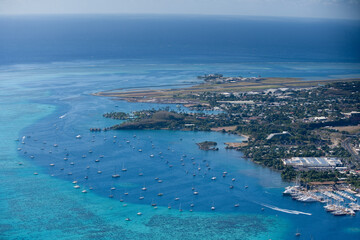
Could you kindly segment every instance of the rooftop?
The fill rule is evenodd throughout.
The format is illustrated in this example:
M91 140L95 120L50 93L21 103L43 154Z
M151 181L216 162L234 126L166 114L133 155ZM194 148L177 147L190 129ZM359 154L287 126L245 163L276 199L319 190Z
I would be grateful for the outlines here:
M341 166L342 164L341 160L337 158L319 157L295 157L288 159L284 159L282 160L285 166L286 165L290 165L296 167L315 168L332 168L337 166Z

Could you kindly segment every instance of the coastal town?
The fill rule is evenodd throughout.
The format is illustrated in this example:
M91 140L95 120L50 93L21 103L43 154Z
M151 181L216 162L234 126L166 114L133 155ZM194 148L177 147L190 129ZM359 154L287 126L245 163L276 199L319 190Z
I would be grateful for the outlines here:
M104 117L125 120L125 122L102 130L115 129L159 129L205 131L215 131L246 136L246 140L240 143L228 143L226 148L241 151L245 157L257 163L281 172L282 178L288 181L294 181L298 178L298 185L288 187L285 192L290 193L293 198L301 201L310 202L315 201L328 202L332 200L341 203L343 198L353 200L351 211L341 205L327 209L334 209L334 215L351 214L360 207L354 203L359 196L360 180L360 142L359 138L360 128L360 81L354 80L319 82L313 86L301 87L303 86L258 89L254 90L239 91L236 84L235 90L231 88L230 81L251 83L264 81L258 78L224 78L220 73L201 77L210 86L217 85L216 91L183 91L179 90L170 97L173 103L182 104L192 111L185 111L178 105L179 111L171 111L167 108L125 113L113 112L104 114ZM157 102L157 96L150 94L153 102ZM164 102L164 96L160 96L158 102ZM147 99L146 92L143 96L137 100ZM120 99L130 100L121 96ZM346 189L346 193L339 189Z
M70 0L0 0L0 133L0 240L83 240L88 239L161 240L360 240L360 0Z
M254 82L262 80L261 76L257 77L241 77L243 76L235 77L225 77L221 74L216 73L214 74L206 74L202 76L198 76L197 78L199 79L203 79L205 82L209 83L213 83L220 84L227 83L246 82Z

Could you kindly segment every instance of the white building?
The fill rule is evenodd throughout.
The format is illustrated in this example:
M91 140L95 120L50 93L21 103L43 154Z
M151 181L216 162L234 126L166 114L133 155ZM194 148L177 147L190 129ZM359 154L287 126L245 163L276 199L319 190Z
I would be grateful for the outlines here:
M319 157L295 157L288 159L284 159L282 160L285 166L286 165L290 165L294 167L313 168L334 168L339 166L343 166L341 160L337 158Z

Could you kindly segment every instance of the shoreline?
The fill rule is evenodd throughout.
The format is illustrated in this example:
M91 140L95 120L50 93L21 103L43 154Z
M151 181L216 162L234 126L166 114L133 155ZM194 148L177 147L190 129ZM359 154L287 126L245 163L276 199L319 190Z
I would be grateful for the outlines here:
M277 101L276 107L286 105L280 103L298 104L291 100L293 95L301 99L305 99L301 92L308 92L321 91L329 86L336 86L339 91L331 94L339 94L345 91L341 86L352 84L359 84L360 79L338 79L307 81L301 81L295 78L265 78L256 80L225 83L203 83L189 88L149 90L105 93L101 91L92 95L113 97L117 99L132 102L171 104L177 103L193 110L225 110L220 114L193 113L187 114L174 111L163 111L162 116L157 115L155 110L151 113L139 112L142 116L136 120L108 128L113 130L130 129L163 129L187 131L209 131L233 134L245 138L240 142L225 142L226 149L234 149L243 152L252 162L281 172L283 178L287 181L293 180L297 170L283 165L281 160L285 156L272 151L278 149L275 145L270 143L271 138L282 134L276 132L278 128L274 129L270 127L272 123L266 120L267 114L271 117L273 113L266 110L267 104ZM285 128L293 129L283 118L283 125L278 125L283 134ZM266 114L260 117L250 112L256 107ZM295 130L300 126L298 122L304 119L296 115ZM244 118L239 109L244 109L248 110ZM291 149L293 144L285 144L282 148ZM277 91L277 95L269 101L266 99ZM318 154L327 156L328 152L320 150ZM305 150L313 145L304 145ZM251 125L256 131L248 130ZM252 88L257 85L256 91ZM295 156L297 152L292 149ZM307 138L300 134L306 141ZM323 97L319 101L327 99ZM278 96L279 98L273 101ZM250 133L245 134L240 132Z
M140 89L142 90L128 91L115 91L118 90L123 90L123 88L119 88L97 92L90 94L95 96L112 97L118 100L124 100L128 102L150 103L167 104L177 104L188 105L207 104L194 98L190 99L185 95L192 95L207 92L212 92L217 93L233 91L242 92L257 92L269 89L289 88L292 89L307 88L316 87L320 84L324 84L334 82L360 81L360 78L329 79L323 80L302 80L298 78L274 77L268 77L260 80L252 81L246 81L231 83L224 83L218 84L205 82L193 85L191 87L167 89L146 89L146 87L132 88L135 89ZM173 86L171 85L161 85L157 87L169 86ZM183 84L185 85L192 85L191 84Z

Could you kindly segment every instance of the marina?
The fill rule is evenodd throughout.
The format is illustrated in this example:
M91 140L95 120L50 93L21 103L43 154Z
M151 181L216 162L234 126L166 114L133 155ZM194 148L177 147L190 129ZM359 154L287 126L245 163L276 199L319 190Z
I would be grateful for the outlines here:
M326 212L329 212L335 216L341 216L348 215L355 216L355 212L360 210L360 206L356 202L359 200L356 196L356 192L352 190L347 188L342 190L335 190L331 191L332 186L327 188L315 187L311 189L301 186L297 183L296 185L286 187L283 193L284 196L291 196L295 200L301 202L313 203L314 202L319 202L326 205L323 206Z
M255 163L241 151L226 149L225 143L243 144L246 139L238 135L212 131L144 130L113 130L107 129L123 121L102 117L107 112L124 112L130 114L135 111L168 108L177 112L200 111L216 117L222 113L218 110L190 110L179 103L158 104L153 102L125 102L112 98L93 96L94 93L119 88L142 89L148 85L157 90L165 86L198 85L197 76L215 72L230 76L274 76L308 80L358 77L359 68L348 55L340 56L337 49L349 46L349 54L357 52L341 33L345 32L357 37L353 23L332 22L330 26L319 20L307 22L294 19L289 21L240 19L219 17L216 21L206 18L190 17L186 20L174 15L170 17L146 17L110 16L102 20L103 16L46 16L2 17L1 24L2 54L0 69L1 148L0 175L0 238L9 239L193 239L195 235L198 240L239 239L249 240L270 239L359 239L358 193L349 192L344 189L331 189L323 190L345 200L338 204L355 211L355 216L336 217L322 207L328 204L338 205L336 200L321 193L313 192L296 196L301 202L281 195L285 187L292 184L282 179L280 173ZM195 144L207 141L217 142L218 151L203 151ZM221 100L225 106L231 104L231 96L224 95ZM334 191L341 191L358 200L354 202ZM248 108L259 103L235 102ZM329 203L311 202L321 198ZM330 44L321 44L324 38ZM340 208L338 214L343 214L345 210ZM135 34L139 29L143 34ZM339 46L332 51L331 46ZM243 113L251 114L249 109Z
M108 126L114 124L114 120L105 119L101 115L116 104L111 100L87 96L78 103L84 101L95 106L101 101L104 107L93 112L99 118L87 117L88 107L74 110L65 108L27 128L16 136L10 138L19 157L14 163L38 190L48 191L49 187L40 187L44 184L59 180L62 190L52 190L53 193L65 191L58 199L69 198L75 203L84 204L88 201L97 201L89 211L93 213L97 206L106 206L103 211L120 225L126 224L132 229L139 224L148 224L149 219L163 218L174 228L179 226L189 227L188 222L180 220L184 217L206 223L206 227L199 225L199 229L211 229L216 237L218 225L211 226L214 216L230 223L224 227L233 231L233 226L249 222L267 229L263 236L278 236L269 232L278 232L294 237L298 227L302 237L308 232L315 235L309 220L327 219L334 216L312 202L314 198L326 200L327 196L316 192L297 196L300 202L281 197L282 189L289 184L282 181L278 173L261 167L242 158L240 152L225 149L224 142L241 142L242 138L238 136L211 132L168 131L164 130L91 132L88 126ZM219 151L205 152L197 148L197 141L218 141ZM354 223L345 222L349 225L355 224L359 215L355 210L358 206L354 205L355 216L344 217L353 218ZM321 226L323 231L332 232L333 224ZM347 202L350 200L328 189L335 195ZM47 176L50 178L40 184L36 180ZM354 193L345 191L350 196L356 197ZM245 225L236 230L246 229ZM29 167L30 163L35 165L35 168ZM127 217L132 221L124 221ZM19 138L20 142L12 140ZM65 118L58 118L65 114ZM327 203L318 203L325 206Z

